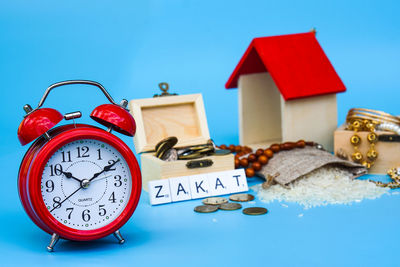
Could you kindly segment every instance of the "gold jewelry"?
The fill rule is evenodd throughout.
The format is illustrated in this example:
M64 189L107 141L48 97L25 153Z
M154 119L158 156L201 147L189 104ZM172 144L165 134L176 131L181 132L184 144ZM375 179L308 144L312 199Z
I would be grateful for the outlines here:
M370 109L360 108L353 108L348 111L346 119L347 126L347 130L351 130L354 131L354 135L350 138L350 142L354 148L354 152L351 156L352 160L356 162L360 163L369 169L374 163L378 157L378 153L375 149L375 145L378 141L378 137L375 131L378 125L390 123L396 125L400 125L400 118L385 112ZM360 136L356 133L360 131L368 131L367 140L369 144L369 148L366 154L365 159L360 151L359 147L362 141Z
M378 137L375 132L376 122L368 120L355 120L353 121L349 120L348 123L350 123L347 128L354 131L354 134L350 138L350 142L354 148L354 152L351 156L352 160L363 165L368 169L372 166L378 157L378 153L375 149L375 145L378 141ZM360 136L357 133L362 130L371 132L367 136L367 140L369 144L369 148L366 154L366 159L364 157L359 149L359 147L362 141Z
M400 118L392 115L386 112L369 109L359 108L354 108L349 110L346 120L347 122L356 120L365 120L365 119L377 122L378 123L393 123L399 125L400 125Z
M382 187L387 187L393 189L400 188L400 177L399 172L397 168L391 168L387 173L392 180L391 182L387 183L383 183L379 181L368 180L371 182L375 183L377 186Z

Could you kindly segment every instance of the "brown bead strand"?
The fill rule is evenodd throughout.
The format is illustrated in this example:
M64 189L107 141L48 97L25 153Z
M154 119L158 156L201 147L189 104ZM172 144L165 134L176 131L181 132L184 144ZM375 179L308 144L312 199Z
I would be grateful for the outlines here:
M306 146L315 146L315 142L307 142L303 140L300 140L296 142L287 142L279 144L272 144L269 148L265 149L257 149L255 153L251 153L254 151L250 147L246 146L236 146L232 144L228 146L224 145L219 146L220 149L229 149L232 153L236 153L235 156L235 167L236 169L241 167L245 168L245 172L247 177L253 177L257 171L260 171L264 165L268 164L269 159L273 157L274 154L279 153L279 151L290 150L297 148L303 148ZM247 154L250 154L245 158L239 158Z

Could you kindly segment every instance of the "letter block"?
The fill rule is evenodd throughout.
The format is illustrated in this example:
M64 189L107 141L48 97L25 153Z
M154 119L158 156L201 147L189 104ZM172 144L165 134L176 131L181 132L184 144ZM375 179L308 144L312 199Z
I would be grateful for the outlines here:
M191 199L190 186L188 177L184 177L170 178L169 180L170 184L170 188L172 200L172 202L187 200Z
M244 170L245 169L237 169L235 170L234 170L226 172L226 174L229 178L230 182L230 193L235 193L248 191L248 187L247 180Z
M191 190L192 199L195 199L202 198L210 196L210 190L208 180L208 175L206 174L201 174L203 175L198 175L189 177L190 183L190 192Z
M215 172L217 173L212 173L208 175L208 181L210 186L210 190L211 196L215 196L228 194L230 193L230 189L229 188L231 183L230 178L230 177L226 175L226 172Z
M149 181L149 196L151 205L156 205L160 204L169 203L172 201L170 191L170 187L169 180L163 179L165 180L157 180Z
M248 191L248 186L245 174L244 169L236 169L238 170L218 172L189 176L149 181L149 196L151 205L155 205L192 199L195 199L228 194Z

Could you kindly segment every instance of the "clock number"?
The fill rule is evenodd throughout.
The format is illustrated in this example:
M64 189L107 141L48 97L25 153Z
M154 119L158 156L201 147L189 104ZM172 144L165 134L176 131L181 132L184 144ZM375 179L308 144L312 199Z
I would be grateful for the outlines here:
M60 208L61 206L61 198L59 197L54 197L53 200L54 204L53 202L53 208L56 209Z
M78 153L78 157L77 155L78 158L85 157L89 157L88 152L89 152L89 148L88 146L84 146L80 147L78 145L77 149Z
M99 205L99 214L100 216L104 216L106 213L106 211L103 207L106 205Z
M74 208L66 208L66 212L68 212L69 210L68 219L71 219L71 215L73 211Z
M61 152L62 156L62 162L72 162L71 157L71 153L69 150L66 154L64 151ZM66 160L66 156L67 154L67 159L69 160Z
M51 170L50 176L54 176L55 175L60 176L62 173L63 169L61 165L62 164L54 164L56 165L51 165L49 166Z
M51 193L52 191L53 193L54 187L54 182L51 180L47 180L45 184L47 188L46 191L47 192Z
M90 214L90 210L87 209L82 212L82 217L83 221L88 222L90 219L91 218L89 212Z
M119 175L115 175L114 178L116 181L114 182L114 186L116 187L120 187L122 185L121 176Z
M115 163L117 161L113 160L109 160L108 163L110 165ZM112 171L116 170L116 168L109 168L108 171Z
M113 191L108 200L112 202L113 203L117 202L116 201L115 195Z
M102 160L101 155L101 149L96 150L98 151L98 160Z

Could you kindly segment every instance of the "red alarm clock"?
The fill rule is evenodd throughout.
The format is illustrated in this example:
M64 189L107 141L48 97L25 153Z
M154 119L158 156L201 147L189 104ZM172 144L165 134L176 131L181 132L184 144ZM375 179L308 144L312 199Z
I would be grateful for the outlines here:
M18 129L18 138L22 145L35 141L25 154L20 167L18 181L18 188L21 201L26 212L36 225L46 232L52 235L48 250L52 251L59 238L80 241L87 241L101 238L113 233L120 243L124 242L119 230L129 219L137 206L141 192L141 173L135 156L126 144L110 132L115 131L128 136L133 136L136 129L135 121L126 108L128 102L124 98L119 106L102 85L94 81L78 80L72 80L56 83L47 88L37 108L33 109L28 105L23 106L26 114ZM108 128L105 130L91 125L81 124L75 124L75 119L81 117L80 111L63 115L53 108L41 108L51 90L57 87L73 84L82 84L98 86L111 103L101 105L95 108L89 117ZM69 120L73 119L74 123L55 127L62 119Z

